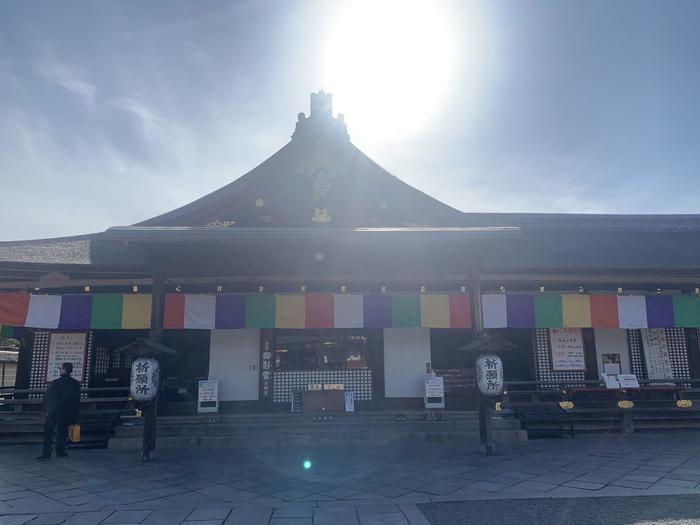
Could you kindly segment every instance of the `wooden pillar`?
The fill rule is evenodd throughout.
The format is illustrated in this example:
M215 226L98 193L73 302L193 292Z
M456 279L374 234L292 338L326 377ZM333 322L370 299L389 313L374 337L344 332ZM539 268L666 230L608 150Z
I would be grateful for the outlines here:
M469 270L470 292L470 298L472 318L472 327L477 332L483 331L483 322L481 294L480 264L476 261L471 264Z
M621 432L628 435L630 434L634 434L634 422L631 413L627 410L623 409L621 423Z
M153 273L152 296L151 321L149 339L159 343L163 343L164 319L165 279L163 271L159 268L155 268ZM151 401L146 403L144 418L144 428L142 446L142 461L146 462L150 460L150 452L156 448L156 423L158 403L158 395Z
M470 265L469 271L470 291L470 298L472 317L472 327L478 334L484 331L481 294L480 262L475 260ZM492 435L490 404L477 388L477 398L479 431L481 448L487 457L494 455L494 447Z
M165 276L160 268L154 269L152 289L152 305L150 331L150 339L159 343L163 343L164 310L165 290Z

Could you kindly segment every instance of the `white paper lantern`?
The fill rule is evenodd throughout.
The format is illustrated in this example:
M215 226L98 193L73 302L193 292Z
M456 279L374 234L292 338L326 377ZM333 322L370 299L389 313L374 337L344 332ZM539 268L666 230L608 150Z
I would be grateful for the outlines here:
M484 354L478 356L476 360L476 375L478 388L483 395L488 396L496 396L502 393L504 384L503 377L503 364L501 359L498 355L492 354Z
M156 359L147 357L139 357L134 360L131 370L130 388L130 392L133 399L139 401L149 401L155 398L158 392L160 376L159 364Z

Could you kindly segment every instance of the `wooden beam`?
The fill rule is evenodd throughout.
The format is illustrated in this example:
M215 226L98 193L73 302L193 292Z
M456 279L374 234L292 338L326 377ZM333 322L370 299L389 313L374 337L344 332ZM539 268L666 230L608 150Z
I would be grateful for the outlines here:
M472 327L477 332L483 331L483 320L481 294L481 285L480 266L477 260L471 266L469 270L470 293L470 297L472 321Z
M151 319L150 330L150 338L158 343L162 343L164 327L164 313L165 291L165 284L166 280L163 271L159 268L154 270L151 293L152 297Z

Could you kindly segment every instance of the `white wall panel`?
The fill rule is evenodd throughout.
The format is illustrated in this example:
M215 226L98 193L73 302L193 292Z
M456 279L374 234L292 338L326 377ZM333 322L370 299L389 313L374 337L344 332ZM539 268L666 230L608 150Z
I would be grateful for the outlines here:
M426 369L426 363L431 361L430 336L430 330L426 328L385 328L384 333L384 357L385 397L424 397L424 377Z
M595 335L596 359L599 373L604 371L602 360L602 354L620 354L621 373L631 373L630 354L628 347L626 329L608 328L600 329L596 328L594 331Z
M238 329L236 330L211 330L210 344L209 379L219 381L219 401L228 401L258 400L259 394L260 331L256 329Z

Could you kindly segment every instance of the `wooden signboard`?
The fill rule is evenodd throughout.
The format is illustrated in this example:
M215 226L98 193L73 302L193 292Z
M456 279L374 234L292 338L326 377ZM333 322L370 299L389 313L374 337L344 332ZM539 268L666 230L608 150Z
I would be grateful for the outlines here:
M218 381L214 380L199 380L198 385L198 412L203 413L218 412Z
M60 369L63 363L70 362L73 366L71 377L82 383L84 381L86 360L87 344L87 333L51 333L49 341L49 349L47 361L46 376L46 381L50 382L60 377Z
M551 328L550 332L551 356L552 371L586 371L585 355L581 331L579 328Z
M664 329L641 329L642 342L647 370L647 375L649 379L673 379L668 343Z

